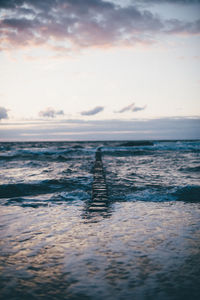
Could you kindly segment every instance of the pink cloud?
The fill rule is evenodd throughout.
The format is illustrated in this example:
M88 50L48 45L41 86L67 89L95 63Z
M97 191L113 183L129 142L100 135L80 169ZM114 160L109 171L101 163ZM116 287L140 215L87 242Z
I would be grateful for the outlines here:
M165 20L146 9L140 8L135 4L123 7L112 2L106 2L102 0L86 0L82 1L74 0L53 0L49 1L23 0L7 0L0 2L0 9L2 8L4 12L2 15L0 23L0 34L1 50L12 49L24 47L42 46L46 45L60 47L60 51L69 51L72 49L80 49L90 47L99 47L132 46L138 44L150 44L154 43L160 34L183 34L187 35L200 34L200 21L188 22L181 21L177 19ZM59 46L55 45L59 41ZM157 1L149 1L157 3Z

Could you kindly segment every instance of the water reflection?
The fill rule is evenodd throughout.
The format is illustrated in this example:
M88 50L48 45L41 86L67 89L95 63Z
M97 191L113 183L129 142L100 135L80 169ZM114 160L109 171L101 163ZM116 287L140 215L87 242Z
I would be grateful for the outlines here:
M87 201L85 204L83 211L82 218L88 221L90 221L94 223L96 222L100 222L102 219L110 217L112 213L112 206L110 201L109 203L108 197L104 202L103 198L102 201L93 201L95 200Z
M0 284L1 292L0 299L47 299L51 300L64 299L118 299L198 299L199 294L200 274L199 267L200 259L199 242L200 234L199 221L200 204L168 203L136 202L114 204L116 210L107 218L103 218L101 222L85 222L82 217L82 206L80 202L76 205L47 207L37 209L1 206L1 223L5 225L1 228L0 239ZM97 213L95 219L100 220L101 214Z

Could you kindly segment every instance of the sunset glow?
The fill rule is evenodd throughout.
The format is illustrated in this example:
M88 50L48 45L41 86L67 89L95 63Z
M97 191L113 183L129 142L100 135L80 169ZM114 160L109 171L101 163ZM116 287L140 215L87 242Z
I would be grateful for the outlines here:
M188 128L188 122L194 121L192 129L194 138L199 138L195 125L200 113L200 71L200 22L199 17L200 1L111 1L96 0L74 1L70 0L48 1L34 1L30 0L18 1L0 1L0 75L1 79L0 92L0 140L13 140L15 135L19 140L38 138L42 139L46 137L40 134L40 124L44 122L44 128L48 127L48 139L65 139L67 134L71 135L66 139L77 139L77 130L81 129L79 139L110 138L116 138L111 129L96 126L106 121L113 122L118 131L123 121L132 122L132 131L136 130L134 122L157 120L157 126L164 120L168 120L165 130L170 126L170 121L179 118ZM75 131L68 131L67 122L82 124L86 122L89 130L81 134L83 126L77 127ZM188 138L188 134L179 136L179 129L174 128L168 138ZM62 128L60 137L55 136L55 121ZM38 129L33 132L27 130L33 123ZM166 138L165 132L160 131L156 138ZM138 138L138 136L130 133L126 138ZM101 136L95 135L96 131L103 131ZM140 132L141 138L148 137ZM151 133L150 138L155 134Z

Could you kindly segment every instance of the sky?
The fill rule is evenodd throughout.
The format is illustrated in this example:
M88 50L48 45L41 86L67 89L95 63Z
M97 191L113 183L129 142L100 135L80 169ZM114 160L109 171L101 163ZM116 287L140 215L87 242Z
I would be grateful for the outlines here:
M200 0L194 0L88 0L0 0L0 141L53 140L160 139L200 139Z

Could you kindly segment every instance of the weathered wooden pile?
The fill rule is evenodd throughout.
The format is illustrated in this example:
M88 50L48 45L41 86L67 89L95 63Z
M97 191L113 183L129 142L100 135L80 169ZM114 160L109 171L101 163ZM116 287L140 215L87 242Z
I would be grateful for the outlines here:
M97 148L95 156L95 160L93 168L93 178L92 191L91 200L87 202L85 209L85 217L88 219L94 218L98 221L99 216L100 217L107 217L109 216L110 206L108 199L108 194L107 189L105 172L103 166L102 159L102 155L101 148Z

